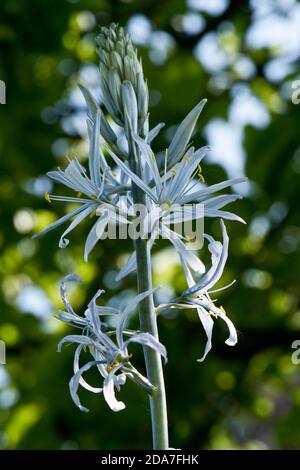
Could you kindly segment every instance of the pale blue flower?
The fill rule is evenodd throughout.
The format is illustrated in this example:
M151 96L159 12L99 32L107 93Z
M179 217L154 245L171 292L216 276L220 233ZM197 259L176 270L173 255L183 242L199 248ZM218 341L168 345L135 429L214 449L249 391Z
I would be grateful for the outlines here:
M66 343L77 343L73 366L74 373L69 385L72 398L81 411L89 411L81 404L77 393L79 385L94 393L103 393L106 402L113 411L119 411L125 408L125 404L117 400L115 394L115 388L119 391L122 384L129 378L139 385L146 389L149 393L153 393L155 387L133 367L130 361L131 355L128 351L128 346L132 343L137 343L155 350L167 361L166 349L155 337L148 333L127 331L126 328L130 312L134 310L142 300L153 293L157 288L151 289L135 297L122 311L108 306L97 306L96 301L104 291L99 290L88 305L83 317L75 313L68 299L65 284L71 281L82 281L77 275L67 275L61 283L61 295L66 311L59 311L59 318L66 323L74 326L81 330L80 334L67 335L58 343L58 351L61 351L62 345ZM83 373L95 366L103 379L103 387L93 387L82 378ZM101 320L101 316L116 315L119 321L115 331L103 331L105 326ZM86 349L87 348L93 359L81 367L79 363L81 352Z
M225 342L228 346L234 346L237 342L237 335L236 330L232 322L228 317L223 307L217 307L211 298L211 294L223 289L211 290L214 285L218 282L222 275L228 254L228 245L229 241L224 222L220 220L221 225L223 241L222 243L213 239L210 235L204 235L209 242L208 247L211 254L211 268L199 280L195 280L184 259L182 259L182 263L187 281L188 287L179 298L168 304L160 305L157 310L160 311L171 308L186 309L196 309L200 320L207 336L207 340L203 356L197 361L202 362L212 347L212 335L214 323L213 318L221 318L227 325L229 332L229 336Z
M195 151L194 147L187 148L189 139L206 100L202 100L188 115L180 125L165 155L163 169L161 169L147 139L142 139L132 130L132 137L139 149L140 153L141 177L134 173L108 146L107 150L117 165L126 174L128 178L147 194L147 208L149 214L145 222L145 226L152 235L150 242L152 245L155 232L165 238L168 238L178 252L195 274L204 273L204 266L200 259L184 244L184 238L169 228L170 224L195 220L196 214L203 213L203 217L222 217L223 219L239 221L244 223L243 219L231 212L223 210L224 206L241 198L239 194L229 194L215 195L222 190L247 180L243 177L235 178L208 187L204 182L201 175L196 179L197 171L201 170L200 163L209 150L209 147L203 147ZM118 276L119 280L136 270L135 255L134 253Z
M75 157L71 160L65 170L50 171L47 175L52 179L77 192L77 197L61 196L46 194L45 196L48 201L57 201L73 203L78 203L80 206L48 226L43 230L32 237L35 238L48 232L54 229L68 221L74 217L76 217L62 235L59 242L59 247L64 248L70 243L66 236L87 217L96 214L102 214L97 220L91 230L87 238L85 246L85 260L105 230L112 217L115 217L115 207L117 206L120 195L128 190L126 183L127 177L125 178L121 175L118 180L108 165L101 148L100 141L100 132L101 110L98 109L93 119L89 116L87 121L89 132L90 141L89 162L89 176L86 170ZM82 194L86 196L82 198Z

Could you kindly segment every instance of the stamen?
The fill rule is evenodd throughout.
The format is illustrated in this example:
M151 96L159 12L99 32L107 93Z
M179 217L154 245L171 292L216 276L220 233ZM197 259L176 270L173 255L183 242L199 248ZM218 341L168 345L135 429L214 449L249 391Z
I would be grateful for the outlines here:
M133 354L132 353L125 356L122 356L121 354L117 356L117 361L121 362L125 362L129 361L129 360L132 356Z
M202 173L202 169L200 164L198 164L198 170L197 175L198 173L198 178L199 178L201 182L205 183L205 181L204 177Z
M119 366L119 362L117 360L113 360L106 368L106 371L109 373L111 373L115 368Z
M47 202L51 203L52 202L51 199L49 192L45 192L44 196Z
M213 316L211 317L217 318L217 315L213 312L210 310L208 313L208 315Z
M220 308L221 312L225 315L227 315L225 310L222 305L221 307L220 305Z

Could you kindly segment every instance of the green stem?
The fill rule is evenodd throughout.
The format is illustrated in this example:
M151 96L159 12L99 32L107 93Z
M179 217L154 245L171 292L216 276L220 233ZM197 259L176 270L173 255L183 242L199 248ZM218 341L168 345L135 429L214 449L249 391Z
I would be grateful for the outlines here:
M144 353L147 375L148 380L156 387L156 390L150 398L150 403L152 428L153 450L165 450L169 448L168 437L168 426L167 409L165 388L161 355L149 348L144 346ZM152 288L152 272L150 246L146 239L138 238L135 241L135 246L137 262L137 281L138 293L141 293ZM159 339L158 335L157 318L154 307L153 295L150 295L140 303L139 313L141 330L150 333L157 339ZM134 183L132 186L133 199L135 204L145 204L145 195ZM135 158L130 161L136 172L139 173Z
M156 352L149 348L145 347L144 352L148 380L157 388L150 400L152 427L153 449L159 449L164 450L168 449L168 435L167 412L165 388L161 356ZM149 247L145 240L138 239L135 244L137 260L138 293L143 292L152 288L151 261L151 257ZM154 312L153 296L148 296L140 305L140 323L142 331L148 332L158 339L158 331L155 310Z

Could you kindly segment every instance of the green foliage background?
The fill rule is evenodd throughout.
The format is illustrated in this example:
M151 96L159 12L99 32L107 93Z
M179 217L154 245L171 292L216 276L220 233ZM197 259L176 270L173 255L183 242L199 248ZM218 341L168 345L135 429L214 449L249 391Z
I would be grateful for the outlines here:
M2 0L0 8L0 78L7 84L7 104L0 106L1 195L0 268L0 338L7 343L7 364L0 368L0 448L17 449L128 449L149 448L151 444L148 400L133 384L127 384L120 393L127 406L126 411L115 414L110 411L102 398L82 392L81 397L91 411L84 415L73 404L69 396L68 382L72 372L72 348L65 348L62 354L56 354L56 343L68 330L52 317L42 317L22 312L22 289L32 283L45 291L54 311L60 306L58 283L66 272L75 271L83 277L84 284L73 293L72 298L79 312L94 291L106 284L112 270L118 269L122 255L130 253L130 241L99 243L88 265L82 261L82 247L88 228L85 223L71 235L71 244L64 250L58 250L59 229L33 243L30 235L66 211L63 205L48 203L28 190L32 181L56 166L57 162L51 149L58 139L67 139L70 154L86 155L86 148L79 135L67 136L61 126L61 119L79 111L60 100L77 87L80 68L86 63L98 63L92 42L97 26L86 32L80 20L82 11L92 11L98 24L120 23L125 25L134 14L141 13L148 17L156 29L167 31L174 40L174 47L163 64L157 66L149 58L147 47L140 47L149 88L161 92L161 100L151 108L151 123L165 122L169 126L177 124L200 98L207 97L208 103L200 119L194 141L199 146L206 142L201 130L216 116L226 120L232 98L229 87L216 93L210 85L212 77L193 56L193 47L205 33L234 25L235 29L226 39L237 52L248 55L257 66L254 76L244 81L230 66L226 69L232 83L245 82L264 104L272 118L265 130L247 126L245 131L246 173L256 189L234 208L248 222L248 226L227 223L231 241L229 259L222 285L236 278L236 285L217 296L239 330L239 342L233 349L224 346L225 332L219 323L215 328L213 350L202 365L196 362L204 347L204 334L195 314L182 313L173 319L162 318L159 323L161 339L168 349L169 362L165 369L169 416L171 446L177 448L215 449L300 448L300 367L291 363L292 341L300 339L299 278L300 255L299 202L299 130L300 108L281 94L282 86L297 77L297 69L275 85L267 81L262 68L274 53L266 48L256 51L248 50L245 38L251 19L249 2L232 1L221 16L206 16L206 28L197 35L186 35L174 28L174 18L187 12L186 2L177 0L150 1L88 0L73 2L58 0L21 1ZM155 274L155 282L170 282L178 293L185 283L178 265L171 263ZM227 176L219 165L204 164L203 173L209 184L220 181ZM135 278L131 277L106 296L117 295L122 288L135 289ZM155 144L165 148L167 141L163 132ZM143 364L138 347L135 353L137 363ZM212 227L214 234L220 236L217 221ZM52 112L60 101L59 111Z

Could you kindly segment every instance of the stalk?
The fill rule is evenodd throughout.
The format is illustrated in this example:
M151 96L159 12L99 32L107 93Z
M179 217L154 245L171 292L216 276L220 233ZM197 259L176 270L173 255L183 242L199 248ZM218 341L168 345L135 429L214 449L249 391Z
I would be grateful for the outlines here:
M140 153L132 137L132 131L142 135L148 116L148 88L144 76L141 62L128 34L116 24L112 24L109 28L102 28L97 40L100 63L99 65L102 84L102 100L105 107L115 122L124 129L129 148L129 161L132 171L141 177L140 164ZM153 443L153 449L168 449L168 436L167 413L164 379L160 355L149 348L145 347L144 352L147 374L147 378L156 388L155 392L149 394L151 412ZM151 256L148 242L140 238L135 241L135 245L137 261L137 286L139 294L152 288ZM148 296L140 305L139 313L140 317L140 326L142 331L149 333L158 339L158 332L156 314L154 308L153 296ZM133 182L132 187L133 199L135 204L145 204L146 198L143 192ZM116 143L116 137L110 129L108 139L113 149Z
M149 395L150 402L153 448L155 450L165 450L169 448L168 433L168 426L167 409L165 387L161 356L150 348L144 347L143 349L146 366L147 378L156 388L152 395ZM146 240L140 237L135 240L135 246L137 261L137 284L139 294L152 288L152 277L151 254L149 245ZM157 317L154 307L153 295L150 295L140 303L139 311L140 325L142 331L150 333L159 340L157 322ZM133 182L132 187L133 200L135 204L145 204L145 195ZM137 149L132 141L131 144L131 165L136 172L140 174L137 162L139 160L135 158Z

